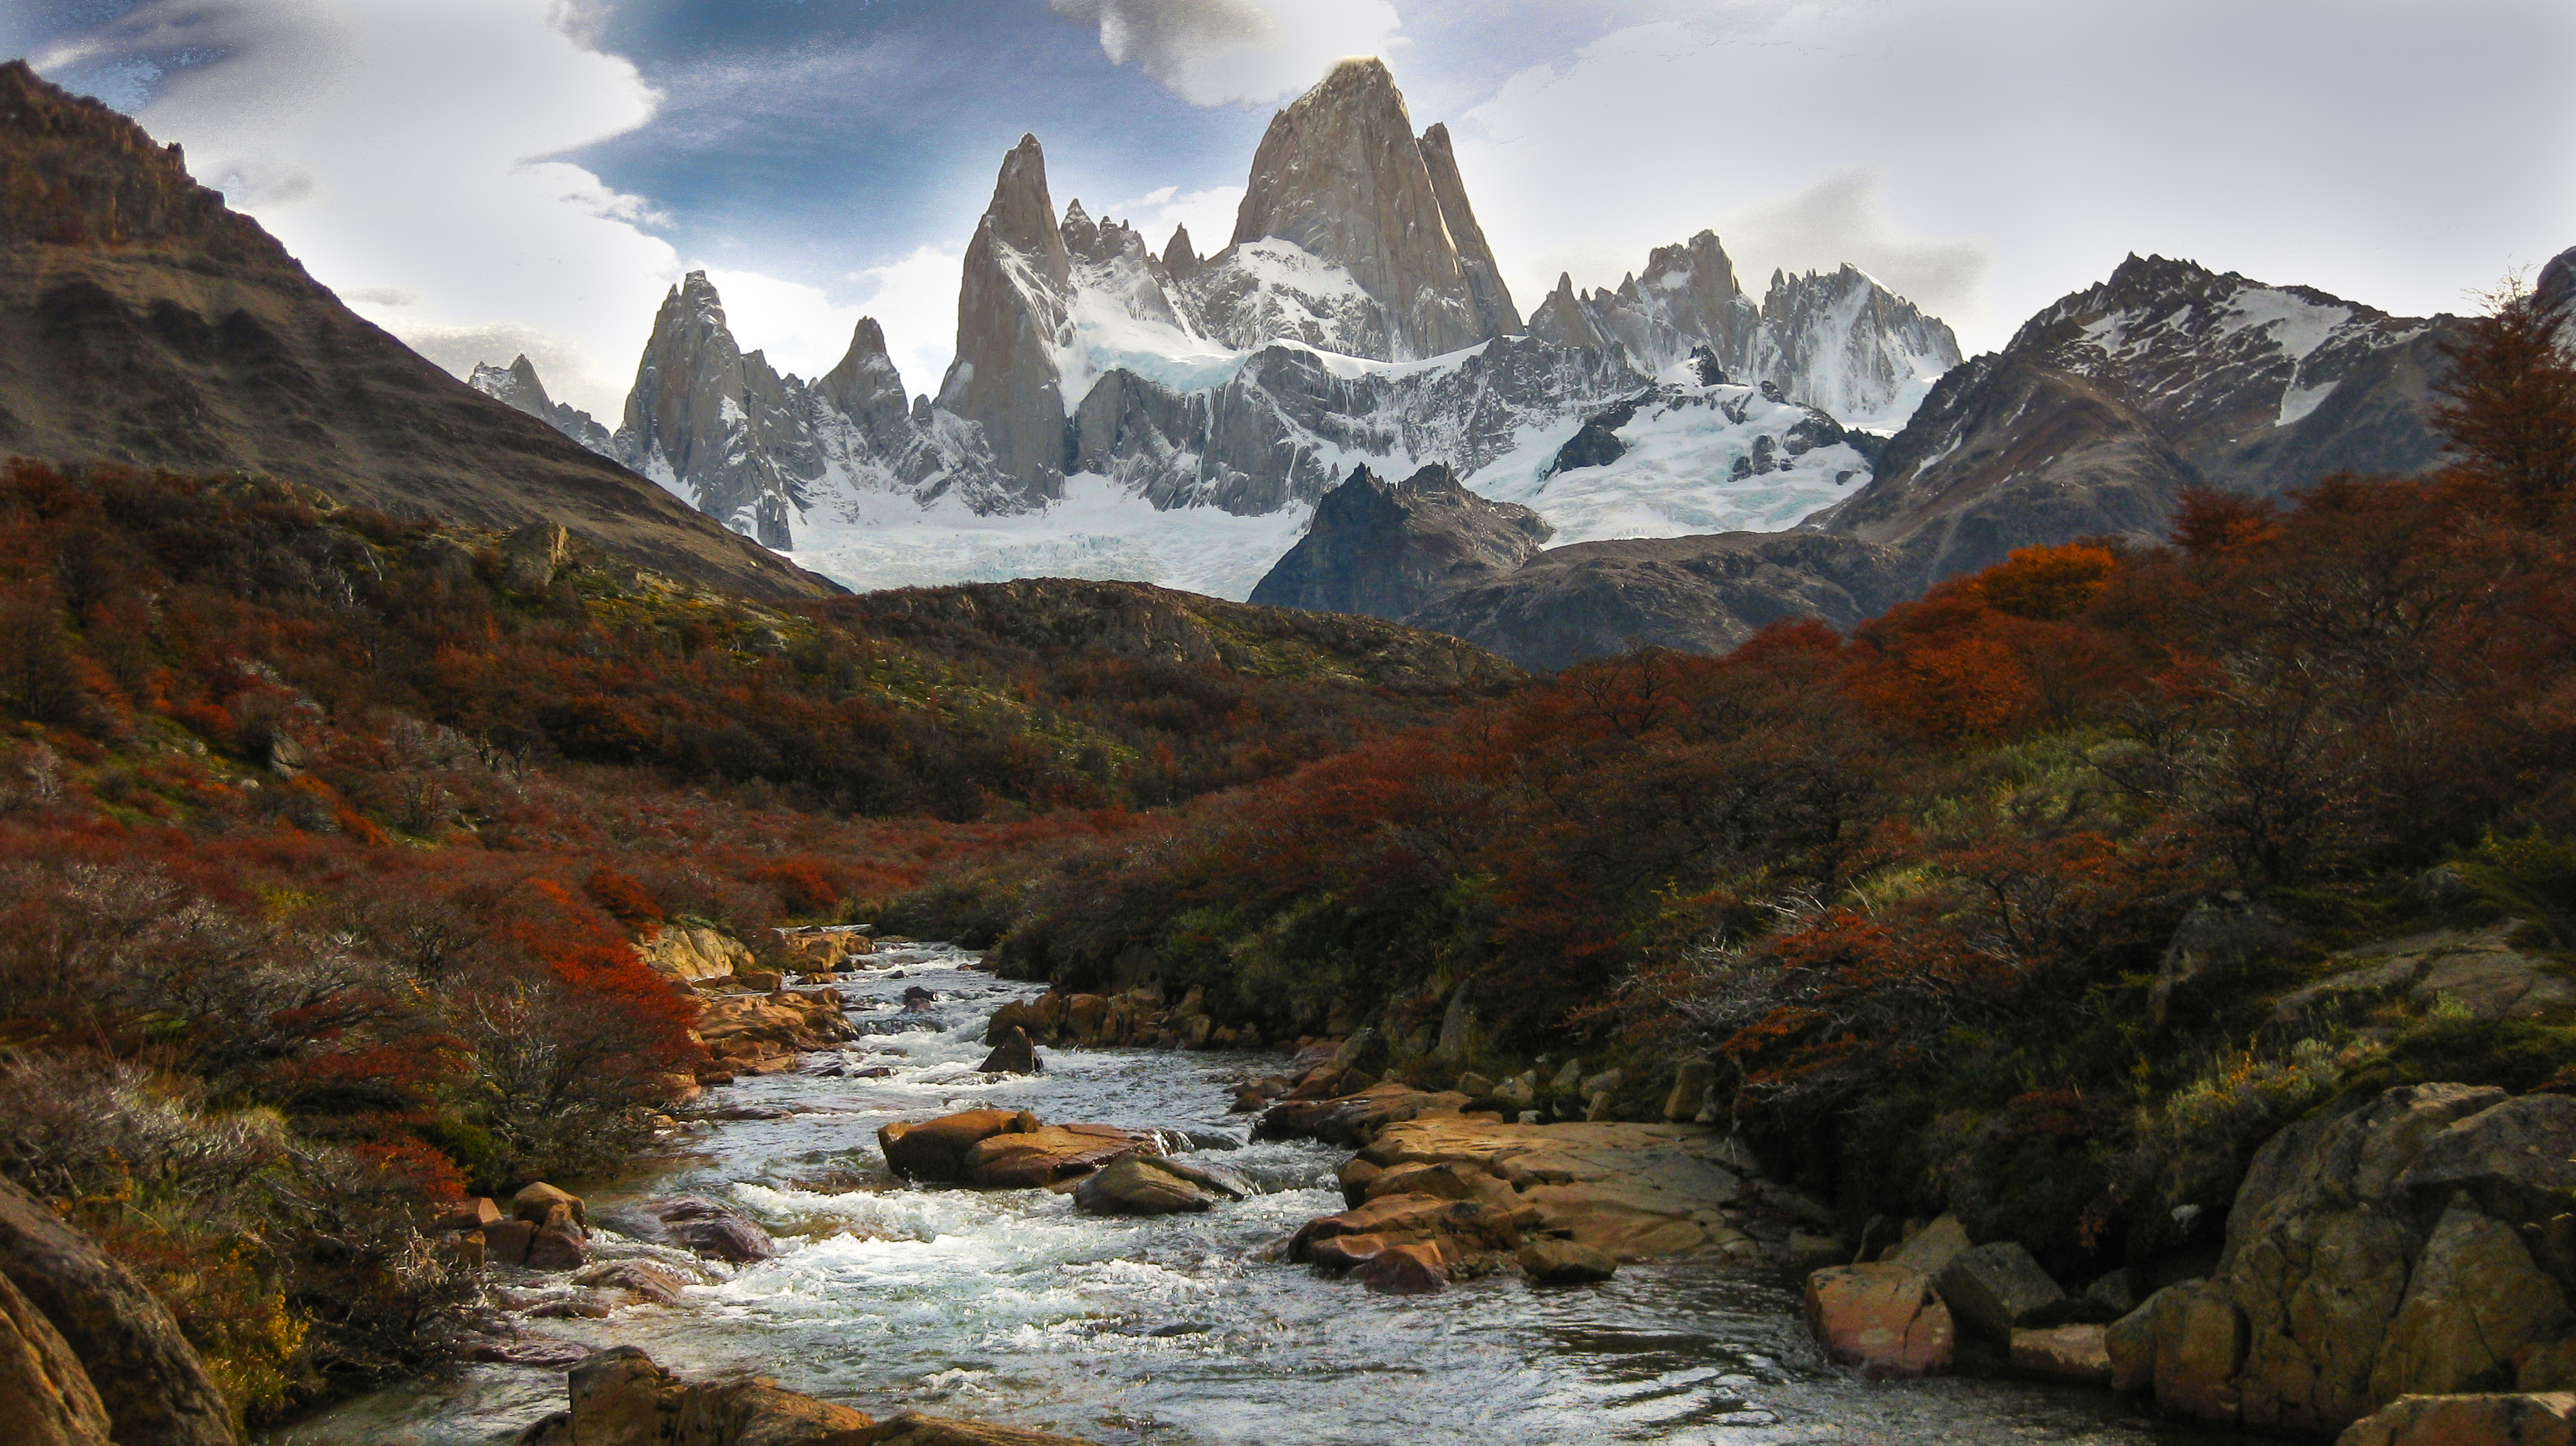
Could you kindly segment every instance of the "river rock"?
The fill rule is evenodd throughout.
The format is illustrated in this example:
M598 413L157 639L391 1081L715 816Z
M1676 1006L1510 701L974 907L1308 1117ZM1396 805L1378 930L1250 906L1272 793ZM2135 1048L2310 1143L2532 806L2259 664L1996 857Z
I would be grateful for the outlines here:
M1288 1259L1301 1263L1315 1262L1314 1252L1319 1242L1341 1236L1362 1235L1376 1236L1388 1246L1426 1241L1439 1242L1446 1262L1515 1255L1520 1235L1513 1213L1483 1201L1456 1201L1421 1195L1390 1195L1366 1202L1360 1207L1310 1221L1291 1238Z
M537 1223L529 1242L525 1262L529 1269L549 1271L575 1270L588 1261L589 1249L585 1229L576 1221L571 1204L558 1202L550 1205L543 1220Z
M701 1257L740 1264L772 1258L777 1254L775 1242L763 1228L733 1208L703 1197L684 1196L650 1200L602 1214L602 1225L632 1239L684 1249Z
M442 1213L430 1226L428 1233L440 1234L483 1230L501 1221L505 1216L494 1201L488 1197L475 1197Z
M1618 1263L1607 1254L1572 1241L1543 1236L1524 1238L1516 1251L1517 1262L1530 1280L1549 1285L1591 1284L1610 1279L1615 1273Z
M2009 1360L2014 1369L2029 1375L2108 1385L2115 1376L2108 1351L2106 1326L2084 1323L2012 1331L2009 1344Z
M505 1220L488 1227L481 1233L484 1239L486 1258L493 1264L524 1266L537 1226L522 1220Z
M690 982L725 979L756 966L752 952L737 940L713 928L666 924L634 947L640 960L660 974Z
M679 1304L682 1289L694 1282L667 1265L648 1260L628 1259L592 1266L573 1277L573 1284L598 1290L620 1290L630 1292L648 1303L667 1306Z
M1040 1072L1041 1066L1031 1038L1024 1029L1014 1026L1005 1037L988 1055L978 1068L985 1073L1031 1074Z
M2023 1246L2015 1242L1998 1242L1958 1252L1937 1276L1937 1289L1960 1323L2000 1343L2009 1343L2015 1328L2052 1324L2068 1306L2065 1293Z
M979 1143L999 1134L1037 1130L1037 1118L1025 1111L986 1109L960 1112L917 1122L897 1122L880 1128L877 1140L890 1168L904 1179L934 1183L953 1183L964 1179L969 1151Z
M167 1309L128 1272L15 1184L0 1178L0 1273L50 1323L79 1361L106 1410L118 1446L231 1446L235 1439L225 1399Z
M1808 1275L1804 1296L1807 1324L1832 1360L1859 1368L1872 1379L1921 1376L1945 1370L1952 1361L1955 1339L1952 1315L1932 1287L1932 1277L1920 1270L1880 1263L1823 1268Z
M661 1369L641 1350L624 1345L592 1354L571 1368L566 1382L570 1408L530 1426L516 1438L518 1446L1089 1446L1077 1439L980 1423L938 1420L907 1412L879 1423L859 1411L785 1390L766 1378L691 1385Z
M1717 1242L1727 1207L1751 1202L1751 1190L1735 1166L1750 1163L1739 1145L1707 1126L1634 1123L1536 1125L1430 1115L1387 1125L1361 1157L1391 1169L1406 1164L1452 1164L1510 1187L1513 1213L1527 1212L1536 1229L1573 1240L1624 1262L1692 1249Z
M1470 1182L1477 1172L1459 1166L1446 1164L1406 1164L1384 1170L1368 1181L1362 1192L1363 1200L1384 1195L1411 1193L1460 1200L1477 1198L1478 1193Z
M2568 1446L2576 1441L2576 1394L2547 1393L2543 1394L2472 1394L2404 1397L2350 1426L2337 1439L2336 1446Z
M1152 1138L1112 1126L1079 1124L994 1134L975 1143L965 1153L962 1178L967 1184L986 1189L1039 1188L1068 1183L1131 1153L1159 1153L1160 1147Z
M1088 1213L1115 1215L1151 1215L1206 1211L1221 1202L1246 1198L1252 1191L1248 1181L1232 1170L1164 1157L1129 1154L1082 1178L1074 1191L1076 1207Z
M697 1030L718 1066L741 1073L772 1074L793 1070L804 1053L828 1051L860 1036L861 1030L847 1018L844 999L836 989L818 989L729 996L703 1001Z
M510 1210L511 1218L542 1225L557 1206L563 1207L572 1223L586 1226L588 1219L586 1204L578 1197L544 1182L535 1182L525 1187L513 1197Z
M111 1425L106 1409L80 1362L59 1332L5 1277L0 1275L0 1420L11 1427L11 1442L31 1446L109 1446Z
M1256 1138L1311 1138L1351 1147L1365 1145L1391 1124L1432 1115L1460 1116L1470 1099L1455 1091L1426 1092L1393 1080L1333 1098L1301 1100L1293 1097L1266 1110L1255 1128Z
M1441 1245L1435 1240L1390 1243L1373 1258L1358 1267L1352 1274L1370 1291L1383 1294L1406 1295L1434 1293L1446 1288L1450 1276Z

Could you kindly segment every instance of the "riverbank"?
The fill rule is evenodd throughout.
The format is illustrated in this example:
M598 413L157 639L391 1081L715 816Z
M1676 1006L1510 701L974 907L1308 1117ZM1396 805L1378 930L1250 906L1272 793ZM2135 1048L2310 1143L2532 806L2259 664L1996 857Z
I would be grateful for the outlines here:
M1339 1177L1353 1151L1306 1140L1257 1140L1230 1102L1280 1055L1049 1046L1040 1075L996 1078L979 1072L991 1012L1038 990L967 967L974 955L929 946L879 958L838 985L857 1037L805 1066L712 1088L696 1109L709 1117L669 1160L616 1181L569 1182L603 1218L639 1200L687 1193L717 1199L755 1219L778 1243L776 1258L738 1267L717 1262L672 1305L623 1305L603 1319L519 1319L522 1330L586 1353L629 1345L688 1382L766 1378L884 1420L903 1410L988 1420L1119 1446L1225 1446L1286 1441L1540 1443L1601 1437L1675 1446L1710 1441L1899 1443L2011 1438L2082 1446L2216 1442L2190 1428L2146 1421L2109 1394L1968 1375L1878 1386L1827 1363L1800 1323L1796 1270L1707 1251L1625 1264L1610 1281L1582 1288L1533 1286L1516 1271L1460 1280L1433 1296L1386 1297L1277 1257L1305 1223L1349 1208ZM1241 1147L1209 1156L1252 1177L1259 1193L1205 1212L1139 1220L1085 1215L1067 1193L911 1187L884 1169L877 1129L977 1105L1029 1110L1046 1118L1231 1134ZM439 1379L406 1382L263 1438L274 1446L488 1446L565 1407L565 1371L483 1361ZM928 1009L905 1009L905 990L929 990Z

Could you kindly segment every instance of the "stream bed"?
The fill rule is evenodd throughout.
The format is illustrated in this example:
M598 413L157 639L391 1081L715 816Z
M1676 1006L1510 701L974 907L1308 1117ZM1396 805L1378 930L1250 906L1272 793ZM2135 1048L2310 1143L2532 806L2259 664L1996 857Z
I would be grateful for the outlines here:
M1605 1286L1542 1290L1514 1276L1467 1282L1434 1296L1387 1298L1278 1260L1273 1246L1309 1218L1343 1208L1333 1179L1345 1153L1307 1142L1248 1143L1219 1157L1258 1182L1262 1194L1203 1215L1134 1220L1081 1216L1069 1195L912 1187L891 1177L874 1142L879 1125L991 1104L1033 1110L1044 1119L1249 1134L1250 1117L1226 1115L1232 1083L1276 1061L1240 1055L1048 1049L1037 1077L980 1075L984 1022L998 1005L1039 991L970 969L976 957L941 945L882 952L841 987L869 1036L850 1045L847 1068L889 1067L883 1078L770 1075L709 1092L702 1107L791 1109L784 1118L719 1121L685 1136L685 1152L616 1181L575 1184L596 1212L649 1196L690 1193L726 1200L775 1234L781 1254L688 1290L680 1306L630 1305L603 1320L537 1320L530 1328L591 1346L635 1345L684 1378L754 1374L882 1416L905 1407L1062 1432L1115 1446L1421 1446L1568 1443L2069 1443L2176 1446L2236 1439L2157 1420L2102 1391L1969 1377L1873 1384L1825 1363L1802 1330L1795 1280L1709 1256L1630 1264ZM265 1436L267 1446L495 1446L565 1402L562 1372L488 1363L386 1388ZM928 1011L903 1010L907 986L935 992Z

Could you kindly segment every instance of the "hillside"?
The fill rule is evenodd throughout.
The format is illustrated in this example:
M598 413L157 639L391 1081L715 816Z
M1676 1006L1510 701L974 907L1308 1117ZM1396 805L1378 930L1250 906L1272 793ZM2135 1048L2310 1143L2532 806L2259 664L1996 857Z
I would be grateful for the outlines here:
M394 515L497 530L550 521L593 544L669 575L769 598L813 597L835 590L554 429L454 379L342 305L257 225L189 178L180 156L104 105L59 91L16 60L0 67L0 455L276 477Z

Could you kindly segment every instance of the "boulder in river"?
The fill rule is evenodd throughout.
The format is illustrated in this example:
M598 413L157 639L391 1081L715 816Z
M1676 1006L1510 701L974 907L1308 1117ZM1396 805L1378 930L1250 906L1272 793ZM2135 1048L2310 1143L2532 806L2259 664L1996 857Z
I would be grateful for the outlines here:
M2070 1324L2051 1327L2013 1330L2009 1344L2009 1359L2014 1370L2029 1375L2103 1385L2112 1384L2114 1374L2108 1350L2106 1327L2098 1324Z
M552 1210L559 1205L565 1207L572 1221L586 1226L588 1218L586 1203L577 1196L541 1181L526 1186L513 1197L509 1213L512 1218L542 1225Z
M1535 1282L1551 1285L1589 1284L1611 1279L1618 1265L1608 1254L1574 1242L1545 1236L1523 1238L1515 1255L1524 1273Z
M888 1165L901 1178L928 1183L956 1183L965 1177L967 1153L980 1142L1000 1134L1038 1130L1038 1117L1025 1111L986 1109L960 1112L916 1122L897 1122L880 1128L877 1138Z
M1025 1029L1013 1025L978 1068L985 1073L1031 1074L1040 1072L1041 1066L1034 1045Z
M1444 1289L1451 1278L1441 1245L1435 1240L1390 1243L1352 1273L1371 1292L1396 1295L1428 1294Z
M1088 1213L1114 1215L1154 1215L1205 1211L1225 1201L1244 1199L1253 1192L1249 1182L1236 1172L1220 1167L1158 1156L1128 1155L1082 1178L1074 1191L1076 1207Z
M1809 1327L1832 1360L1856 1367L1873 1379L1923 1376L1947 1369L1953 1357L1955 1330L1951 1313L1934 1290L1931 1275L1892 1263L1828 1267L1809 1274L1805 1289L1805 1314Z
M775 1257L776 1244L762 1227L731 1207L703 1197L681 1196L643 1202L602 1213L602 1225L632 1239L684 1249L701 1257L739 1264Z
M1106 1125L1076 1124L994 1134L970 1146L963 1159L963 1182L984 1189L1014 1189L1064 1186L1128 1154L1160 1153L1160 1143L1151 1136Z

